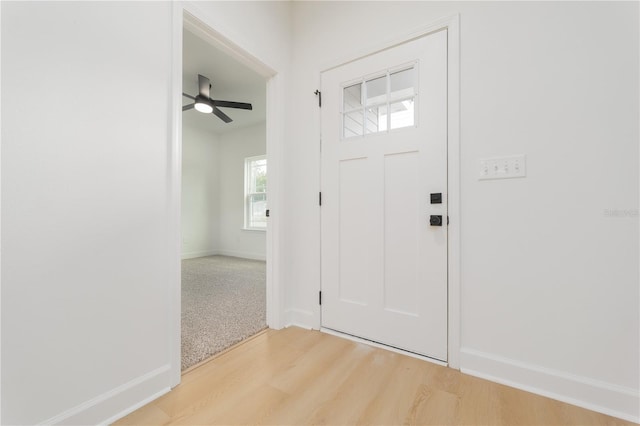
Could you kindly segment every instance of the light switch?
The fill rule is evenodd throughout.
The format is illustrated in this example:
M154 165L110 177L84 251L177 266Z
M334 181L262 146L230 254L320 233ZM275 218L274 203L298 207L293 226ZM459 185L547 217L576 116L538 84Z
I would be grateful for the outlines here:
M479 162L480 167L479 174L479 180L500 179L526 177L526 160L525 155L517 155L515 156L501 157L482 159Z

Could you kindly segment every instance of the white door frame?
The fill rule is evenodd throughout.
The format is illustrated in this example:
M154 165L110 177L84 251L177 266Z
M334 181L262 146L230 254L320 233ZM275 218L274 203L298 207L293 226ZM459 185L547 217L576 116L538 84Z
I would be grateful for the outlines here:
M284 121L283 110L279 107L284 101L284 86L281 72L267 65L256 56L219 30L223 25L219 18L205 12L194 2L174 2L172 13L172 71L170 103L171 107L169 124L171 136L168 158L169 201L168 205L169 225L168 258L170 287L169 306L171 380L170 386L174 387L180 383L181 375L181 198L182 164L182 59L183 29L187 28L216 48L223 51L264 77L267 81L266 148L269 165L269 206L271 213L267 226L266 239L266 258L267 262L266 281L266 302L267 324L270 328L279 329L283 327L284 314L283 310L284 304L283 289L280 281L279 248L281 198L281 143L284 133Z
M425 36L431 33L444 29L448 29L448 41L447 45L448 61L448 100L447 151L448 209L449 220L448 235L448 367L460 369L460 255L461 251L460 242L460 82L459 14L455 14L438 20L425 27L420 28L385 43L364 49L350 56L333 61L322 68L318 78L320 83L322 73L365 57ZM320 311L318 309L318 323L321 324Z

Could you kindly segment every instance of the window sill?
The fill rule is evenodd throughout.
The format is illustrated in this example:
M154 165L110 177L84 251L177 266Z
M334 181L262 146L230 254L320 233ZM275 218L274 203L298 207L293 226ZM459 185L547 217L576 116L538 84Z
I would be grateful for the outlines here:
M243 231L254 232L266 232L266 228L246 228L244 227L240 229Z

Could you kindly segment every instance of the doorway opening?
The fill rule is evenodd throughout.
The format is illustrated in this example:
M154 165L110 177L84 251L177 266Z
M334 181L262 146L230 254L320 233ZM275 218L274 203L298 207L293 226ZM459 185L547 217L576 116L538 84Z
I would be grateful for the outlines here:
M183 94L181 192L181 371L186 370L267 328L267 240L268 160L266 147L267 131L266 127L267 79L243 63L214 45L185 21L182 37L182 90ZM209 86L208 94L214 105L212 109L201 112L195 98L202 94L203 86ZM219 100L230 101L215 106Z

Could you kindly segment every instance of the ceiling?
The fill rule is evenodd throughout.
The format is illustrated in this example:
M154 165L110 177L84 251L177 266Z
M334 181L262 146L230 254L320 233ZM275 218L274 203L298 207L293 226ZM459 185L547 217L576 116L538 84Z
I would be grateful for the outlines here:
M212 99L251 103L254 107L252 111L228 108L220 108L223 112L234 120L227 124L214 115L200 113L194 109L183 112L183 125L197 128L219 134L264 122L266 118L266 82L264 78L235 59L219 50L190 32L185 30L183 36L183 92L195 96L198 91L198 73L209 78L212 86L211 95ZM190 98L182 97L183 105L193 103Z

